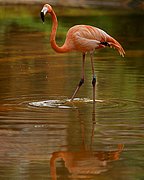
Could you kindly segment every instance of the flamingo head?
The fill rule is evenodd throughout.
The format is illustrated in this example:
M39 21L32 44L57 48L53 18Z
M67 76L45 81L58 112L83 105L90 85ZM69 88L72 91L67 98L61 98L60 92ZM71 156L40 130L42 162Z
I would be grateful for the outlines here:
M52 12L52 8L49 4L45 4L42 9L40 14L41 16L42 21L44 22L44 18L47 13L51 13Z

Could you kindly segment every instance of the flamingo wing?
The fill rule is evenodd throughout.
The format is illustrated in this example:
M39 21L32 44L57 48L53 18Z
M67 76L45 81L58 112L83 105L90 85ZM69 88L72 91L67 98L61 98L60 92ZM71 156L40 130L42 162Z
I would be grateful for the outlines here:
M121 45L113 38L105 32L102 30L98 28L92 26L84 25L76 25L69 29L68 33L66 38L67 46L72 46L69 48L77 51L86 52L90 52L100 48L108 46L116 48L120 54L120 55L124 56L125 53Z

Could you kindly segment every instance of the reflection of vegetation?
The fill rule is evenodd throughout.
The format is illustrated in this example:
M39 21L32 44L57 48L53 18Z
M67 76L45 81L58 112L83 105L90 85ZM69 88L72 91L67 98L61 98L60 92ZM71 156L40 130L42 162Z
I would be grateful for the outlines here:
M30 12L27 7L23 6L22 7L20 6L13 7L13 6L11 7L7 6L9 7L4 6L4 7L0 9L0 22L1 26L6 28L8 26L12 24L16 24L20 26L33 28L34 29L38 29L40 28L39 23L41 22L36 22L34 18Z
M122 10L124 11L118 10L108 10L92 9L88 9L68 8L57 8L59 7L55 8L57 15L59 18L59 32L60 34L64 34L67 30L66 26L71 26L80 22L84 24L91 24L97 26L105 26L104 28L109 30L110 28L112 31L117 28L113 26L113 20L115 20L115 16L119 15L120 16L125 18L126 15L130 13L135 13L133 12L128 11ZM52 27L48 24L52 21L51 20L43 26L39 16L40 8L41 7L34 7L30 9L28 6L2 6L0 10L0 21L1 27L0 32L5 31L6 27L12 24L16 24L27 28L30 28L26 30L38 30L43 31L50 32L51 28ZM77 17L75 20L75 16ZM117 23L118 27L119 23Z

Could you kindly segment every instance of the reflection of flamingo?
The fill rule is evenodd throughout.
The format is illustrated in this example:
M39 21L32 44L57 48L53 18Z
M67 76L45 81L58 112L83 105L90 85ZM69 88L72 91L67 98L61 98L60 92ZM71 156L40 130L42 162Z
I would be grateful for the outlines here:
M65 162L65 166L68 170L71 175L75 177L78 177L82 175L86 177L85 178L88 176L93 176L91 175L99 174L108 170L107 163L109 162L118 160L121 152L123 150L123 146L122 144L118 144L117 146L117 150L113 151L87 151L85 150L77 152L64 151L54 152L50 160L50 166L52 179L55 180L57 179L56 168L56 160L61 159Z
M81 122L82 138L82 147L80 151L73 152L71 151L60 151L52 153L52 155L50 161L50 168L52 180L57 180L56 163L57 160L62 159L64 162L66 167L71 175L71 177L77 178L86 177L83 179L90 179L88 178L93 176L91 175L99 174L108 170L107 164L112 161L114 161L118 160L121 152L122 152L124 145L122 144L118 144L116 150L110 150L108 151L104 150L98 151L92 150L93 139L94 135L95 117L95 104L93 104L92 122L93 122L92 132L91 139L90 149L89 151L87 145L86 147L85 138L84 127L82 122L83 120L79 117Z
M95 91L96 77L94 71L93 58L93 54L95 50L96 49L103 48L107 46L116 48L120 54L120 55L124 56L125 52L120 44L113 38L105 32L102 30L98 28L86 25L78 25L71 27L67 33L66 39L64 45L60 47L57 45L55 40L57 28L58 24L56 15L54 11L50 5L46 3L41 11L41 17L44 22L44 17L48 12L52 17L53 24L52 26L52 30L50 38L51 45L54 50L59 53L63 53L73 51L78 51L82 52L83 56L82 63L82 76L80 81L74 93L71 98L72 101L81 86L84 82L84 71L85 55L88 51L90 53L92 69L93 77L92 83L93 87L93 100L95 103Z

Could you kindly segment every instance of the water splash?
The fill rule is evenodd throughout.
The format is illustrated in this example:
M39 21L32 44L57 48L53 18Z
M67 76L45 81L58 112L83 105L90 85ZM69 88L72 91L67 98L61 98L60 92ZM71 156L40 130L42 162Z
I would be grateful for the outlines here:
M77 107L73 104L82 103L91 103L94 101L88 98L74 98L74 99L71 103L71 99L57 100L48 100L44 101L30 102L29 104L30 106L39 107L43 107L56 108L67 109L71 108L75 108ZM96 100L96 102L103 102L103 100Z
M70 106L66 105L65 104L66 101L60 100L47 100L45 101L32 102L28 104L31 106L40 107L58 108L62 108L66 109L67 108L72 108Z

